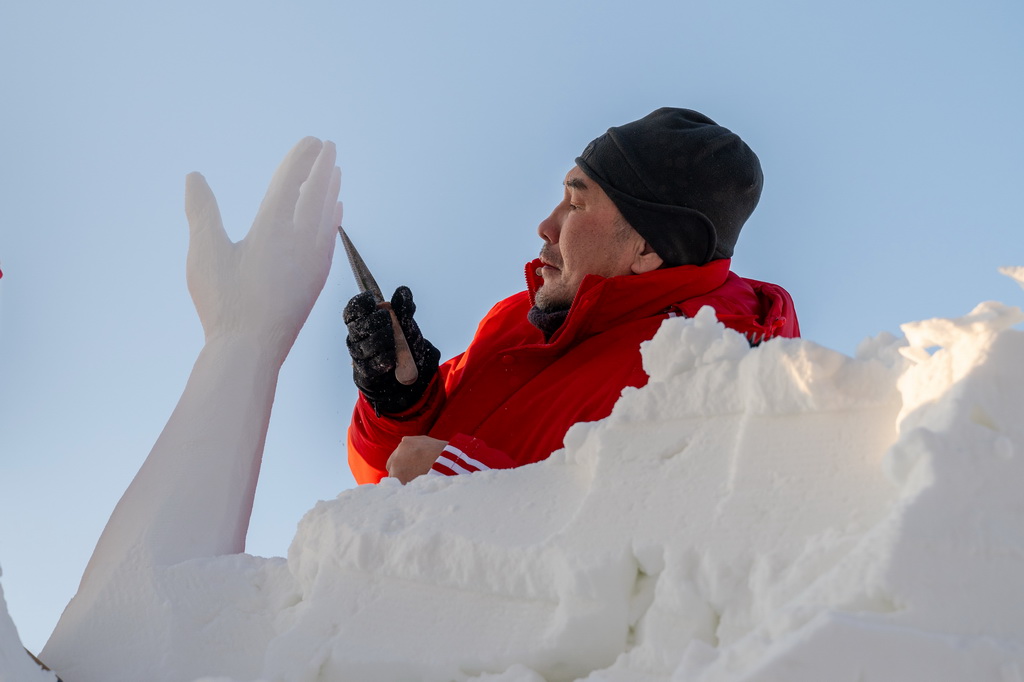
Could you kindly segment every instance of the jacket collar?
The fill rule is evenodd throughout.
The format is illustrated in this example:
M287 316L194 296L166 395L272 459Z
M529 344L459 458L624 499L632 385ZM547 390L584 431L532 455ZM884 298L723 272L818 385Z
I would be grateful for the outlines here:
M553 345L567 344L632 320L655 316L681 301L704 295L723 285L729 275L730 259L719 259L702 266L687 265L661 269L638 275L627 275L607 278L596 275L586 275L580 286L564 323L550 338L549 343ZM536 272L542 263L538 258L526 265L526 280L531 304L535 304L535 294L544 281Z

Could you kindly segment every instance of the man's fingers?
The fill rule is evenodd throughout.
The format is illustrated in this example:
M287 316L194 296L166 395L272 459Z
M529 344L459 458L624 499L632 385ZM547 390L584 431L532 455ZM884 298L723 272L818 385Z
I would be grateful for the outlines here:
M389 457L385 467L391 477L396 478L404 484L409 482L417 477L428 473L448 442L425 436L408 436L403 438L399 444Z
M230 240L225 232L216 198L202 175L196 171L186 175L185 210L190 232L189 249L198 252L213 254L218 252L231 244Z
M401 327L412 349L414 355L420 362L423 357L421 352L424 341L418 326L414 319L416 307L411 290L404 285L397 288L392 297L391 304Z
M408 451L403 448L404 442L389 456L385 466L389 476L400 481L403 485L408 483L416 477L415 469L409 464L410 457Z
M257 232L285 222L289 223L293 220L301 186L310 175L311 170L323 147L321 141L313 137L306 137L299 141L289 152L279 166L271 181L254 223L253 230Z
M372 293L365 291L351 298L347 304L343 312L343 319L346 325L350 324L355 320L369 315L378 310L377 305Z
M406 323L411 320L416 311L416 307L414 302L412 293L409 287L402 285L397 288L394 293L391 300L391 304L398 318L401 322Z
M390 316L387 312L382 310L356 320L348 325L347 345L354 360L363 360L376 356L385 357L390 365L394 367L395 346L394 337L390 321Z

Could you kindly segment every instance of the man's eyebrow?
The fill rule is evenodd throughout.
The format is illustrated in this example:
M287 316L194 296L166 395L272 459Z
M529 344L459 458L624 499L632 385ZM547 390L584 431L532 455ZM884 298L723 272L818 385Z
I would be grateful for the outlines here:
M575 177L565 181L563 184L567 187L580 190L586 190L590 188L581 178Z

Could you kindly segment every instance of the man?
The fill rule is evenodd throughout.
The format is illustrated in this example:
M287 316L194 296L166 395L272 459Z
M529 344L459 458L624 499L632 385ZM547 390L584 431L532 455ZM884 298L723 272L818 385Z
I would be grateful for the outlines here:
M438 368L439 353L419 332L411 292L403 286L396 291L391 304L407 337L420 374L415 384L405 387L394 378L395 348L388 311L378 309L369 293L354 297L344 311L355 381L361 391L348 433L349 462L358 483L375 482L390 474L404 483L426 473L453 475L523 465L544 459L560 446L570 425L607 417L624 387L646 384L639 348L669 316L693 316L704 304L713 307L719 320L756 343L775 336L798 336L799 330L791 298L780 286L743 279L730 272L730 260L740 229L759 201L763 178L757 157L737 135L694 110L662 108L637 121L615 128L590 143L565 178L563 199L537 229L543 243L539 258L526 266L528 289L500 302L484 317L468 350Z

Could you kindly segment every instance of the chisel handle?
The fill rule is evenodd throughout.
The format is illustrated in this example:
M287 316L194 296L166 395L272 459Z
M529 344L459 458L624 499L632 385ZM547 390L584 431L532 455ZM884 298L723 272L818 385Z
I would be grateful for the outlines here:
M391 304L385 301L378 304L379 308L386 309L390 314L396 350L396 360L395 377L402 385L410 385L416 382L418 378L418 371L410 347Z

